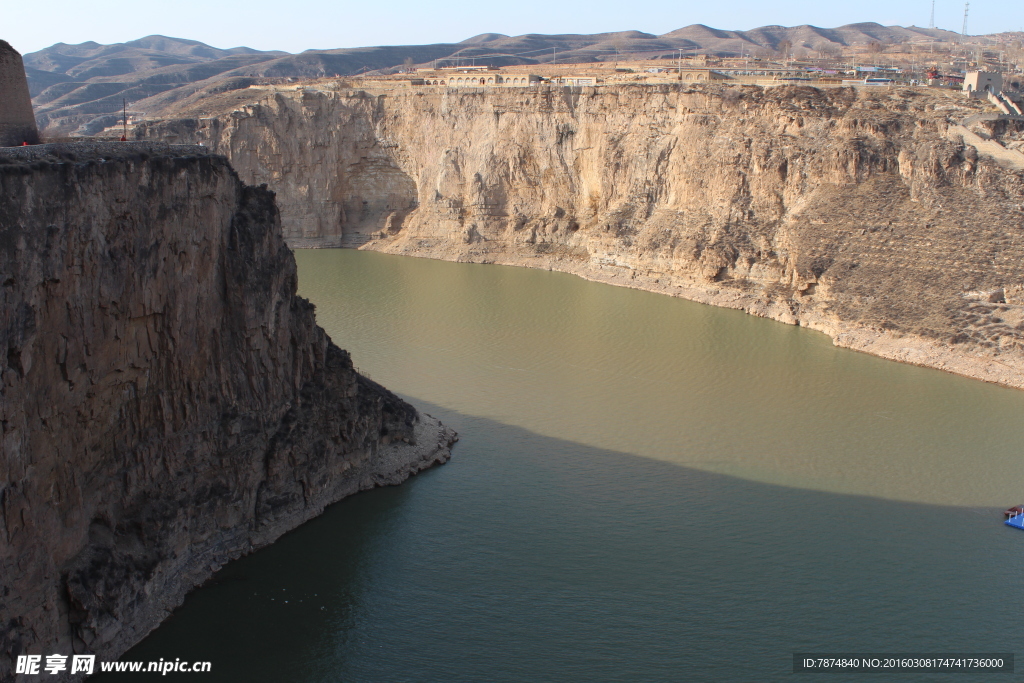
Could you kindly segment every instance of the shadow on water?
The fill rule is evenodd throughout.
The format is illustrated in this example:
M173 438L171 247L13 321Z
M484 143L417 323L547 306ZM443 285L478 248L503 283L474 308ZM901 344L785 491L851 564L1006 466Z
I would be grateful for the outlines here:
M411 399L460 431L462 439L450 464L421 474L403 486L374 490L346 499L269 547L228 565L123 660L210 660L213 673L169 678L215 681L375 682L380 681L761 681L789 679L793 652L1012 652L1024 588L1020 565L1024 535L1003 525L999 509L926 505L763 484L560 440ZM828 681L893 680L882 675L828 675ZM1013 676L956 674L956 681L1009 680ZM154 680L154 676L116 675L98 681ZM906 675L898 680L947 680L940 675Z
M456 411L523 428L536 434L769 484L940 505L992 506L1016 504L1023 489L1024 392L893 362L836 347L821 333L672 297L586 281L571 275L525 268L444 262L343 249L297 252L300 292L316 304L318 322L351 353L357 365L387 387Z

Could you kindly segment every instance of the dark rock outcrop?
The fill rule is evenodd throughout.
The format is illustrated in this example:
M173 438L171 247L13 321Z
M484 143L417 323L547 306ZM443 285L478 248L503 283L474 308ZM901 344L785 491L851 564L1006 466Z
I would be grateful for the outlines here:
M296 295L296 265L281 237L273 193L241 183L224 158L207 154L201 147L134 144L18 147L0 152L0 392L0 680L9 680L17 654L96 653L102 658L115 658L158 624L189 590L227 561L266 544L351 492L393 482L448 458L454 433L354 370L348 353L335 346L315 321L312 304Z

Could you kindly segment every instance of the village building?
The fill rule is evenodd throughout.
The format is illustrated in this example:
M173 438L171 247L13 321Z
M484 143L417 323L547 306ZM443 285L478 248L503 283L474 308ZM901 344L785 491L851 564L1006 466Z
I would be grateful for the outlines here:
M976 71L966 73L963 84L963 90L967 92L971 98L986 98L988 93L1001 93L1003 84L1002 79L1002 74L998 72Z
M595 86L598 82L598 78L591 76L562 76L551 79L551 84L575 86Z
M498 70L497 67L486 65L461 65L457 66L440 67L440 71L448 71L465 73L474 72L494 71Z
M805 72L799 69L782 67L735 66L720 67L713 70L721 77L738 77L742 76L753 77L764 79L773 79L790 78L806 76ZM688 70L684 68L683 70L684 74Z
M539 84L543 80L540 76L532 74L505 74L488 72L483 68L485 72L481 74L477 69L475 73L444 73L426 76L422 80L422 85L435 85L451 87L493 87L497 86L514 87L526 87ZM413 83L418 86L421 83Z
M720 80L728 80L729 77L718 71L707 68L690 68L684 67L679 70L679 80L686 82L704 82Z

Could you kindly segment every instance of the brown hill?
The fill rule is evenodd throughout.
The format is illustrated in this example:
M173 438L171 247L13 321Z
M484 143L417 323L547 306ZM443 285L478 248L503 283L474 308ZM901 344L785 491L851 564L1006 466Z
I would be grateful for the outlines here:
M411 60L416 65L490 64L496 66L545 63L666 58L676 55L680 49L730 56L757 50L777 51L786 41L793 49L810 49L827 42L851 48L877 42L886 44L956 40L959 34L944 30L859 23L836 28L767 26L747 31L729 31L696 24L658 36L638 31L558 35L528 34L519 36L485 33L458 43L403 46L384 46L308 51L298 54L242 48L218 49L197 41L154 36L111 46L88 42L77 45L60 44L23 56L40 129L48 136L93 134L118 121L125 99L132 110L154 116L180 100L242 88L270 80L394 72Z

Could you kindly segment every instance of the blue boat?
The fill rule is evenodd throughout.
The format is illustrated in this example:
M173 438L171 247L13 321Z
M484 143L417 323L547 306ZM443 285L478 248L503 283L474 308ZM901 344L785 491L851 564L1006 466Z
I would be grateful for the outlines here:
M1005 522L1006 525L1019 529L1024 530L1024 511L1017 511L1017 508L1010 508L1012 509L1006 512L1011 512L1010 516Z

